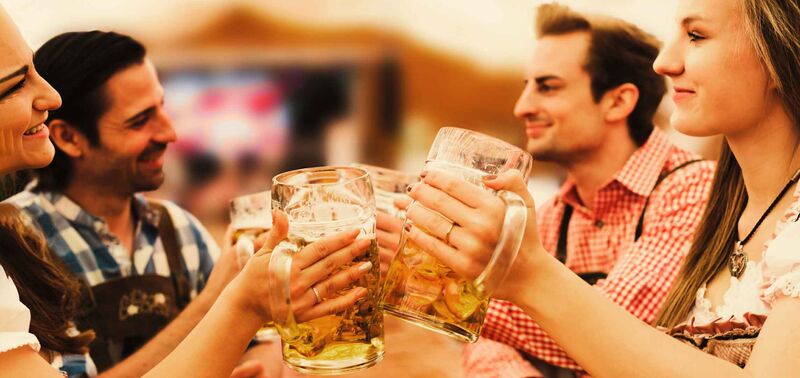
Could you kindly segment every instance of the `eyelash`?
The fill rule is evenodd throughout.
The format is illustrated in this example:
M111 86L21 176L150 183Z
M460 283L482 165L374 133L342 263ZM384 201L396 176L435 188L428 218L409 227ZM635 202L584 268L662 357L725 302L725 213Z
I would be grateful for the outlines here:
M691 42L696 42L705 39L705 37L703 37L695 32L691 31L687 33L687 34Z
M1 95L0 94L0 98L4 98L14 93L24 87L25 83L26 83L26 79L23 79L13 87Z
M150 118L148 117L146 117L142 119L131 124L130 127L135 129L143 127L149 120Z
M544 84L540 84L537 89L539 93L545 93L550 92L556 89L552 86L551 86Z

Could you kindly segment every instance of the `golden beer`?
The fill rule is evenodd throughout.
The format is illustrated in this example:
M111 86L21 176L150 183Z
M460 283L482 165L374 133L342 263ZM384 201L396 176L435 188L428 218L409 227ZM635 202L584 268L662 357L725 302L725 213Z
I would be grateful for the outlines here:
M355 286L367 288L370 294L361 299L353 306L342 312L315 319L298 325L300 335L294 342L284 342L283 349L284 360L292 366L360 365L372 361L376 362L383 355L383 322L382 313L377 307L380 278L377 243L373 238L365 254L356 258L353 262L340 269L346 269L352 265L371 260L373 266L370 272L349 287L333 296L344 294ZM294 241L301 248L309 243L305 241Z
M284 362L293 369L305 373L328 375L340 374L368 368L379 362L384 355L383 315L377 306L381 287L378 248L376 239L375 200L369 176L365 170L352 167L317 167L283 173L273 179L273 208L283 211L289 219L288 238L274 249L270 261L270 298L273 318L282 338ZM338 293L322 293L327 299L337 297L357 286L366 288L368 294L341 312L296 324L290 298L292 256L306 246L325 237L355 229L361 230L357 238L370 240L370 244L366 252L344 266L337 268L337 272L367 261L372 263L371 271Z
M235 247L238 262L241 268L255 252L253 243L261 234L269 232L272 226L271 209L271 195L270 191L266 191L237 197L232 200L229 207L229 213L231 221L231 226L234 230L232 237L232 243ZM256 334L256 339L260 341L267 341L279 337L273 323L269 322L264 324ZM251 239L240 244L242 238Z
M408 239L404 229L402 233L398 250L390 265L383 289L380 305L387 313L425 328L465 342L474 342L478 339L487 310L491 293L502 281L517 253L522 239L527 211L524 202L515 194L503 191L491 191L506 203L506 212L503 222L499 242L490 261L478 277L471 279L462 277ZM425 169L430 172L440 171L457 176L465 181L462 185L475 185L486 190L482 178L489 174L498 174L510 169L518 169L526 176L530 169L531 159L529 154L502 141L468 130L453 128L441 128L430 151ZM443 237L419 228L424 232L436 237ZM412 206L422 206L419 202Z

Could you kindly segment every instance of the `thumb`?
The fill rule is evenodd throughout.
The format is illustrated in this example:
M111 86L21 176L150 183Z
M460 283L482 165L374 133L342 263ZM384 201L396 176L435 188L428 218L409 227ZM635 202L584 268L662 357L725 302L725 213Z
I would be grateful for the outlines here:
M285 213L279 210L273 210L272 213L273 224L261 248L257 254L268 253L272 251L279 243L287 237L288 233L288 219Z
M498 190L504 190L512 192L520 196L524 202L526 207L530 209L535 209L535 205L534 200L527 188L527 185L520 171L513 169L502 173L492 178L488 178L484 180L484 184L491 189Z

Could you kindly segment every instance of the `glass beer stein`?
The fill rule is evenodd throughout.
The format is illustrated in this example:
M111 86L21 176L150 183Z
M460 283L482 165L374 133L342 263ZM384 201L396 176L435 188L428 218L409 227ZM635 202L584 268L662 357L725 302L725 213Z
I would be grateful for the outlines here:
M372 366L381 360L384 353L383 316L377 305L380 288L380 276L377 243L375 233L375 203L369 175L365 170L353 167L319 167L286 172L274 177L272 191L273 207L287 214L289 221L289 237L274 249L270 263L270 297L274 322L281 336L284 361L293 369L305 373L329 375L359 370ZM354 286L365 287L369 293L354 305L341 312L297 324L292 313L289 290L292 255L307 245L329 235L356 228L362 230L358 238L372 240L368 250L342 269L366 261L372 262L372 271L341 292L347 292Z
M271 191L266 191L247 195L239 196L231 200L229 211L231 226L233 230L233 243L239 266L243 267L255 252L254 240L263 233L269 232L272 226L271 203ZM271 321L264 324L255 336L258 341L266 341L275 339L279 336Z
M450 336L461 341L474 342L478 339L492 291L505 277L518 252L524 234L527 210L523 201L518 195L505 191L495 192L507 205L500 241L484 271L473 282L461 277L439 261L425 252L402 234L398 252L391 263L384 284L380 305L387 313L434 331ZM472 131L455 128L441 128L429 152L425 167L427 171L441 170L456 175L473 184L483 187L482 177L514 169L520 170L527 180L532 164L532 158L527 152L500 140ZM413 206L422 206L416 202Z
M232 227L234 231L233 236L233 241L240 266L244 265L254 253L254 240L261 234L269 231L272 227L271 204L271 191L265 191L257 193L240 196L235 198L230 202L229 213Z
M401 218L405 217L404 210L397 209L394 204L395 199L403 197L407 197L406 190L407 186L415 183L419 181L419 177L410 173L370 165L357 163L359 164L352 164L352 166L365 169L369 174L371 178L373 186L377 210L384 212L394 217Z

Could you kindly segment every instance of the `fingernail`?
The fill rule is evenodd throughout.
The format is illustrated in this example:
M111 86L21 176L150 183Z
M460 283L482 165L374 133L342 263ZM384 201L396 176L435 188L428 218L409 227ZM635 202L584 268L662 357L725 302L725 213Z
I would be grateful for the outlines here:
M360 287L358 287L354 289L357 297L362 297L367 295L368 294L368 290L366 288Z
M373 266L371 262L370 263L369 261L362 264L358 267L358 270L361 272L365 272L369 271L372 267Z
M406 223L404 226L404 230L407 232L411 232L412 228L412 225L410 223Z
M425 170L424 170L419 174L420 178L425 178L427 176L428 172Z
M482 180L486 181L493 180L497 178L497 175L495 174L490 174L482 177Z

